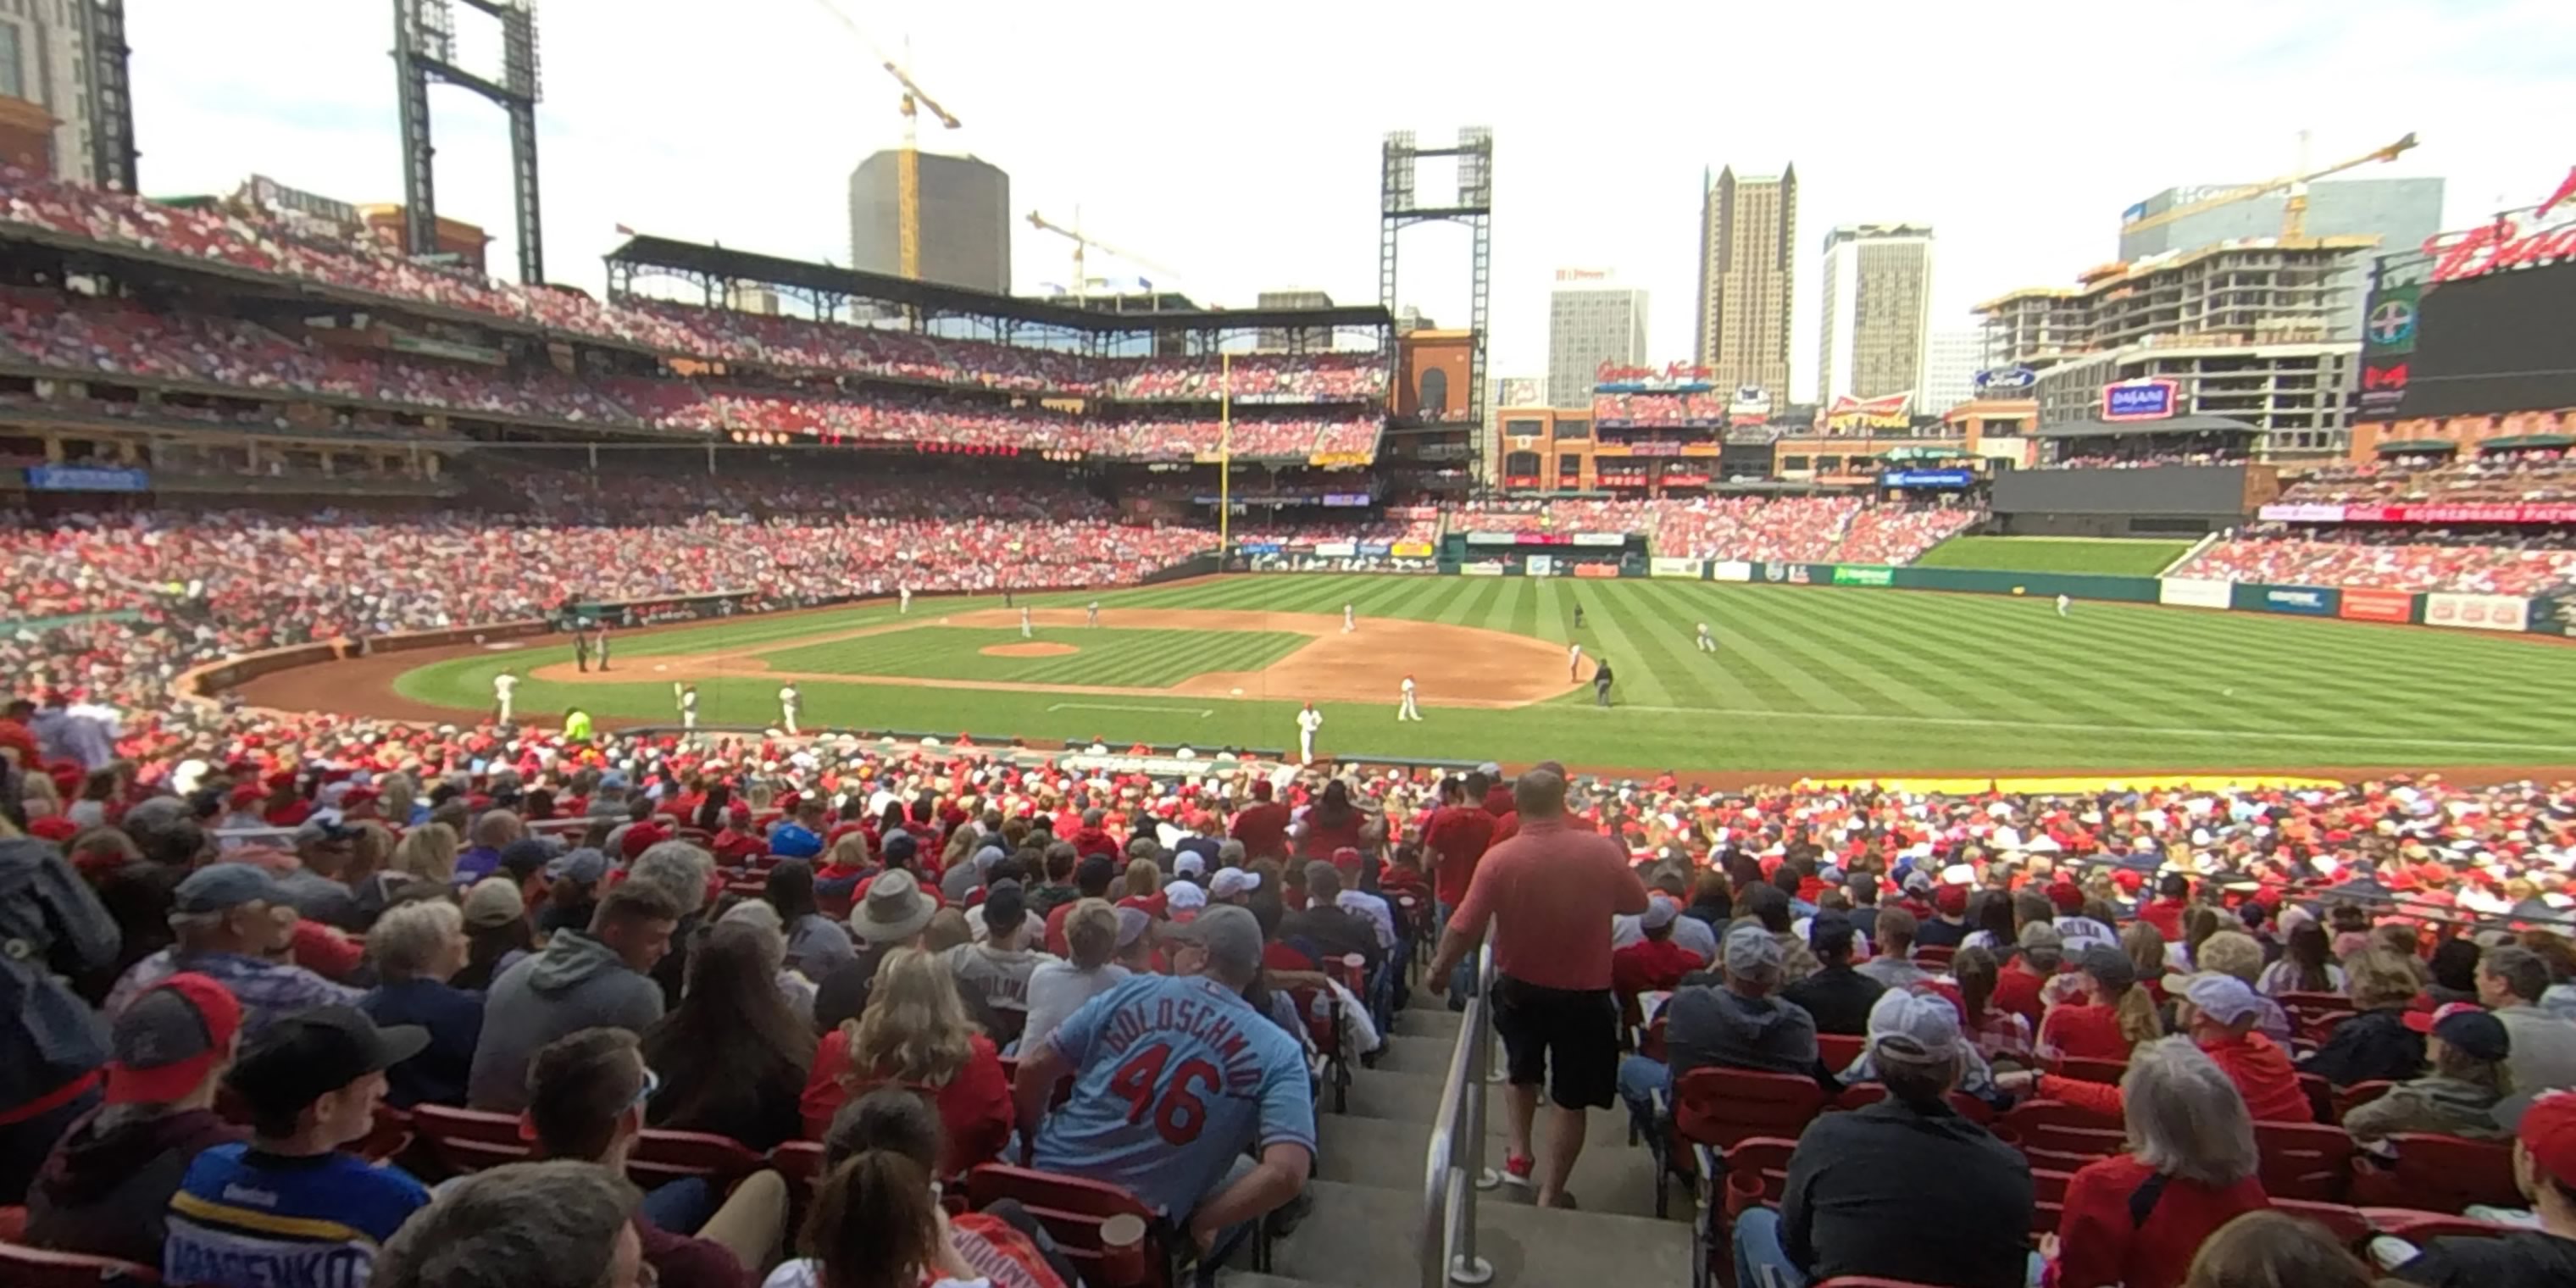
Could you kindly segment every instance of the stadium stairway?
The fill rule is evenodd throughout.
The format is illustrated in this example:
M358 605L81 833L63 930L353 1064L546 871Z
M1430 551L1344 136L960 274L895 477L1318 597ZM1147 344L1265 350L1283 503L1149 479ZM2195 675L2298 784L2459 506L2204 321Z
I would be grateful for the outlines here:
M1331 1113L1329 1090L1318 1112L1319 1154L1310 1187L1314 1209L1292 1234L1276 1243L1268 1275L1230 1268L1220 1278L1230 1288L1387 1288L1418 1283L1421 1209L1428 1144L1461 1019L1416 989L1409 1006L1400 1012L1376 1068L1355 1068L1345 1113ZM1653 1218L1652 1165L1644 1149L1628 1145L1624 1110L1591 1112L1586 1145L1568 1187L1580 1210L1539 1210L1529 1189L1508 1185L1478 1192L1478 1252L1495 1270L1489 1288L1537 1288L1588 1283L1681 1285L1690 1281L1690 1201L1687 1188L1674 1189L1670 1220ZM1502 1087L1489 1083L1487 1161L1499 1171L1506 1151Z

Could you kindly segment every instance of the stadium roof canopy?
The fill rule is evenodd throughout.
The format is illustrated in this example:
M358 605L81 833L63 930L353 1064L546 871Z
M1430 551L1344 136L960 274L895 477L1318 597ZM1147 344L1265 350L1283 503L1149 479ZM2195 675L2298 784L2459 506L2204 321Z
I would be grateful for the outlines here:
M2262 432L2250 424L2229 418L2203 415L2185 415L2149 421L2107 422L2096 420L2069 422L2039 428L2036 436L2045 439L2140 437L2179 434L2234 434L2254 435Z
M1092 333L1125 333L1256 328L1393 328L1393 315L1377 305L1314 308L1206 309L1129 313L1090 309L1058 301L1000 294L920 280L652 236L636 235L606 255L613 284L622 277L619 269L661 271L708 280L778 287L804 297L839 296L910 307L926 313L1030 323Z
M2384 441L2374 448L2378 455L2427 455L2456 453L2460 445L2454 442L2435 439Z
M2537 434L2490 439L2476 444L2481 452L2553 449L2564 449L2576 445L2576 437L2558 434Z

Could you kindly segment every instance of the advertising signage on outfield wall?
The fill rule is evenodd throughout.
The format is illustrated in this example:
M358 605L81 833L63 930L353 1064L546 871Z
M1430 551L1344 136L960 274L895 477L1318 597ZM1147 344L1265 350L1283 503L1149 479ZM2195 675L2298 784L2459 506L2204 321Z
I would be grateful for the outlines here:
M2407 623L2413 620L2414 595L2410 592L2348 587L2342 591L2338 614L2345 619L2391 623Z
M2330 589L2310 587L2262 587L2262 608L2268 611L2320 616L2333 614L2336 607L2336 597Z
M2529 624L2529 600L2520 597L2437 592L2426 595L2425 622L2433 626L2513 632L2526 631Z
M1892 586L1894 582L1892 569L1887 567L1837 565L1833 568L1831 580L1834 585L1868 586Z
M1625 534L1579 532L1572 535L1571 544L1580 547L1598 547L1619 548L1626 544L1627 538Z
M2273 504L2259 508L2258 517L2267 522L2446 524L2576 524L2576 504L2560 503L2508 504L2425 504L2385 506L2314 504Z
M1658 556L1649 560L1649 575L1654 578L1699 579L1703 576L1704 562L1696 559Z
M1621 576L1620 568L1616 564L1593 563L1586 562L1574 565L1572 571L1575 577L1589 579L1615 579Z

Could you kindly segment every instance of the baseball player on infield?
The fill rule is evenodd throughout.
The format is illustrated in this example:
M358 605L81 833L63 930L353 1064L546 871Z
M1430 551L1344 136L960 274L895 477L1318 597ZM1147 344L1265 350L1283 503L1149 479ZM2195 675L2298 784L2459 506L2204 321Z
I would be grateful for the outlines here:
M1418 722L1424 720L1418 709L1416 684L1411 674L1407 673L1402 679L1400 691L1399 722L1408 721Z
M1315 734L1323 722L1323 717L1310 701L1305 703L1296 718L1299 737L1300 764L1312 763Z

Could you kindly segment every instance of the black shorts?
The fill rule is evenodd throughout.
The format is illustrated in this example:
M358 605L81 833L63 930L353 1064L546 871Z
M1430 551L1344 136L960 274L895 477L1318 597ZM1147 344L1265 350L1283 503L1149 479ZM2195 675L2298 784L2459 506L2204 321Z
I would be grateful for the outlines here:
M1495 1029L1505 1047L1508 1082L1517 1085L1549 1084L1551 1102L1565 1109L1607 1108L1615 1103L1618 1056L1618 1009L1612 993L1608 989L1575 991L1545 988L1500 975L1495 982L1492 999Z

